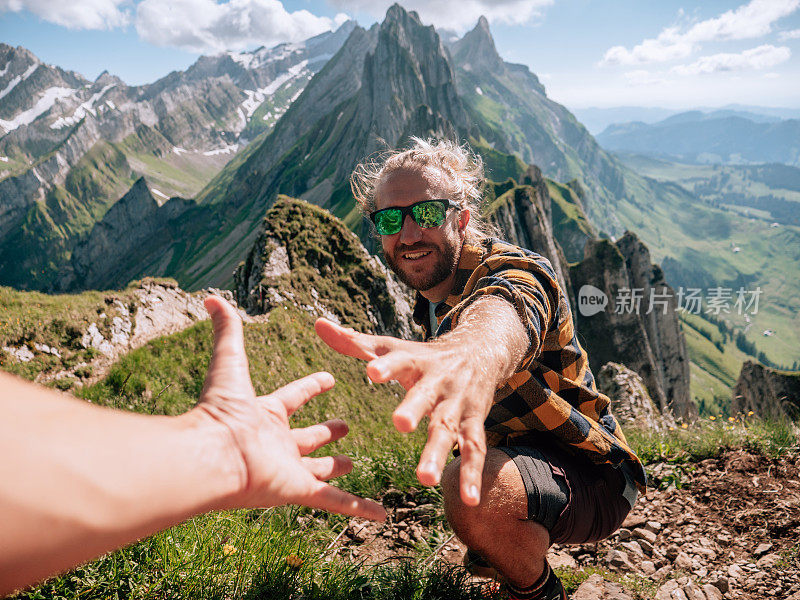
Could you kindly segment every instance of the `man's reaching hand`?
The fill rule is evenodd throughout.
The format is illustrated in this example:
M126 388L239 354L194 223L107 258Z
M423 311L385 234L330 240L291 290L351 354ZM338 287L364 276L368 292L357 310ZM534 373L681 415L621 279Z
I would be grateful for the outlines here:
M432 342L425 343L400 340L392 337L363 334L335 324L325 319L318 319L315 326L318 335L337 352L367 361L367 374L373 382L380 383L396 380L407 390L406 396L393 413L394 426L401 432L414 431L424 416L430 416L428 439L417 469L418 479L425 485L437 485L449 454L457 442L461 454L460 489L462 501L471 507L479 504L483 468L486 452L484 421L490 410L497 385L513 373L527 346L527 336L519 318L511 305L500 298L486 298L474 304L465 312L459 325L453 332ZM507 344L494 343L500 335Z

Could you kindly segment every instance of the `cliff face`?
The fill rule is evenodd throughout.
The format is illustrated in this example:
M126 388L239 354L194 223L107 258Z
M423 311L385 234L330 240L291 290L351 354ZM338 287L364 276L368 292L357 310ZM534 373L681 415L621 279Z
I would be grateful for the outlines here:
M72 273L63 275L62 287L69 287L72 280L80 281L82 287L95 288L124 285L134 277L141 267L130 259L145 240L160 241L159 246L149 248L156 256L158 248L165 248L171 240L170 223L193 206L194 202L180 198L174 198L160 205L153 196L144 178L140 178L125 196L112 206L86 239L75 248L72 257Z
M574 307L574 296L569 275L569 265L560 246L553 233L551 200L548 189L539 169L531 165L522 179L522 183L504 191L487 208L485 217L502 232L502 237L513 244L535 251L548 259L554 268L560 285L566 291L572 305ZM506 184L500 184L498 191L502 191Z
M667 283L660 267L651 263L649 249L633 233L627 232L616 243L625 258L627 270L630 275L631 288L643 290L642 304L647 306L642 317L651 350L654 356L659 381L661 382L669 406L693 407L689 391L690 371L689 360L685 342L677 316L678 306L674 291ZM659 306L657 301L663 301L665 305ZM650 311L651 297L653 301L653 307ZM680 409L677 414L685 414Z
M607 362L622 363L640 375L655 403L663 413L671 413L679 418L688 419L696 417L697 410L689 395L689 366L683 337L679 328L673 292L660 276L660 270L649 263L649 256L642 244L632 236L626 236L616 244L608 240L591 240L586 244L584 260L570 268L572 283L577 295L576 325L582 345L587 349L592 370L596 372ZM657 303L648 315L650 296L643 296L637 309L634 301L617 302L632 297L630 290L638 287L668 294L670 299L665 300L666 311Z
M620 363L607 363L600 370L597 376L597 388L611 399L611 411L623 426L632 426L643 431L663 432L670 425L674 426L674 421L669 414L663 415L651 398L641 377L635 372Z
M761 417L788 417L795 420L800 419L800 373L788 373L775 370L747 360L743 365L733 393L731 408L733 414L751 411Z
M238 302L249 314L262 314L288 301L308 311L362 331L408 338L412 337L409 295L376 258L369 255L356 236L328 212L303 201L281 197L267 213L258 235L245 260L236 270L234 278L234 293Z

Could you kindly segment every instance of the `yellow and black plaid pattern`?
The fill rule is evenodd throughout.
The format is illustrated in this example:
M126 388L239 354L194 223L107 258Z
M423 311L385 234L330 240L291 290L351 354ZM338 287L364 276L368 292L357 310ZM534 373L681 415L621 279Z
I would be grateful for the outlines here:
M577 338L568 301L548 260L541 255L495 239L489 239L481 246L464 245L457 270L453 291L436 309L438 329L431 333L428 318L428 301L418 294L413 319L425 330L426 338L443 334L454 329L463 310L477 299L486 295L501 296L514 306L528 332L529 348L516 373L497 390L493 406L485 422L488 445L524 445L535 439L538 444L547 438L568 450L586 453L594 463L626 464L638 488L644 490L646 478L641 462L630 448L618 423L609 410L610 399L598 391L586 355Z

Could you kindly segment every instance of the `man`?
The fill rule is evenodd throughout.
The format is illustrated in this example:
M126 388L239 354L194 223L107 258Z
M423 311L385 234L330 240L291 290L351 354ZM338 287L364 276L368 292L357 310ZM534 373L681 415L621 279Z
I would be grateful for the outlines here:
M447 141L425 141L415 138L409 150L389 154L382 162L360 165L352 179L354 195L376 226L386 262L399 278L418 292L414 318L425 330L427 344L366 335L319 320L316 331L334 350L369 361L366 372L374 382L399 381L408 392L392 416L399 432L413 431L425 415L430 416L429 435L416 473L424 485L442 484L446 515L455 532L471 550L472 567L493 567L504 579L511 599L566 599L564 588L545 560L551 543L580 543L602 539L618 528L646 483L643 469L608 408L609 399L597 391L586 355L576 337L569 305L549 262L544 257L489 237L486 225L477 219L483 173L480 160L464 148ZM449 453L455 444L458 457L444 467Z

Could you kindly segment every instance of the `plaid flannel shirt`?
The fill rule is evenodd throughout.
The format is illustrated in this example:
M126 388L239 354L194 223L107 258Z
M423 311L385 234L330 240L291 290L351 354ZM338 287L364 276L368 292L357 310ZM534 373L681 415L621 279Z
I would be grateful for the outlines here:
M456 327L461 313L478 298L488 295L499 296L512 304L526 327L529 339L529 347L516 372L496 390L494 403L484 424L488 445L527 445L532 443L551 442L573 453L583 453L596 463L608 463L618 467L624 465L640 492L645 489L646 478L642 463L630 448L618 423L609 410L610 399L598 391L586 355L577 338L568 299L560 286L550 262L541 255L496 239L488 239L481 246L463 245L452 292L436 309L437 331L430 331L428 301L418 294L413 319L424 329L426 339L444 334Z

